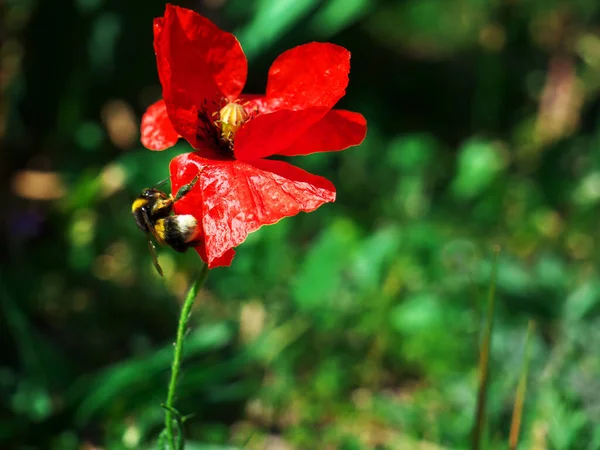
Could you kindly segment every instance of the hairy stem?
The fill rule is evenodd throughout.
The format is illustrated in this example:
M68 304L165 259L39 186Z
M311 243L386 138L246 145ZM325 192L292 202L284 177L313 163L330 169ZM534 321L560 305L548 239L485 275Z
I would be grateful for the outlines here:
M175 345L171 371L171 376L169 384L167 397L165 405L166 409L165 424L168 444L171 450L177 449L173 423L174 419L173 414L177 382L181 366L183 355L183 348L186 329L194 301L208 274L208 266L204 265L201 274L191 287L185 299L180 315Z

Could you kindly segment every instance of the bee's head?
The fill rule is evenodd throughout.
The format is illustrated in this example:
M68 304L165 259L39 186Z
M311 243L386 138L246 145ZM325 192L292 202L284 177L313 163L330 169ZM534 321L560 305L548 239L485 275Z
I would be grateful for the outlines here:
M148 188L143 190L139 198L143 198L144 199L149 200L156 199L154 200L165 199L169 197L163 192L154 188Z
M145 232L149 232L148 225L153 224L155 220L161 217L165 217L170 214L172 201L167 194L154 188L148 188L143 190L141 194L134 201L132 205L132 213L137 224L140 229Z

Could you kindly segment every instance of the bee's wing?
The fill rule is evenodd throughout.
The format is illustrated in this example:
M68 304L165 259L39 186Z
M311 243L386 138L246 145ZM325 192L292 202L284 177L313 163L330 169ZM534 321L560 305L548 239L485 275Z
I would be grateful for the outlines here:
M141 215L144 222L148 231L155 239L159 240L156 235L155 228L153 224L152 224L148 215L146 211L144 210L143 210Z
M148 238L148 246L150 253L152 257L153 263L156 269L160 276L164 276L163 271L159 263L155 245L151 238Z
M160 276L163 276L163 271L159 263L157 254L156 247L150 236L148 236L148 247L155 267ZM147 228L154 237L155 235L154 226L152 225L147 213L143 210L142 216Z

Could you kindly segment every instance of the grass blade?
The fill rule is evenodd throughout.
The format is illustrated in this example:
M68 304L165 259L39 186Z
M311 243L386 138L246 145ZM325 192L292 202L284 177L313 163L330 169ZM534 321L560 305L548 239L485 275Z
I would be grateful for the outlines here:
M478 367L479 381L479 387L477 401L475 420L472 437L472 450L479 450L485 423L485 414L487 398L487 390L489 382L489 363L491 338L493 330L493 323L495 304L495 295L497 274L498 258L500 250L499 246L494 247L494 258L488 296L487 312L484 333L480 349L479 368Z
M531 319L528 324L527 332L525 342L525 346L523 358L522 368L517 388L511 423L509 438L509 450L516 450L518 442L524 404L525 399L529 367L531 339L533 333L535 329L535 322Z

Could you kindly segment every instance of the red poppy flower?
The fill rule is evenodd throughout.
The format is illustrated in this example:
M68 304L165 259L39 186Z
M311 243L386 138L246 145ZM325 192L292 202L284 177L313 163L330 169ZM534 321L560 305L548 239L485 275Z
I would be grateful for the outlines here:
M141 138L143 145L152 150L163 150L174 145L181 136L196 150L176 157L170 163L172 193L199 175L198 180L191 191L174 205L175 214L192 214L201 226L201 243L196 249L203 260L211 267L230 265L234 252L233 248L243 242L248 234L263 225L272 224L285 217L314 210L324 203L335 201L335 187L326 179L309 173L286 162L263 159L274 155L293 156L328 151L338 151L360 143L366 135L366 121L360 113L331 109L344 94L348 81L350 53L342 47L327 43L312 43L299 46L281 54L270 67L265 96L241 95L247 75L247 61L239 43L232 34L222 31L207 19L188 9L167 5L165 15L154 20L154 42L159 76L163 90L163 99L150 106L142 119Z

